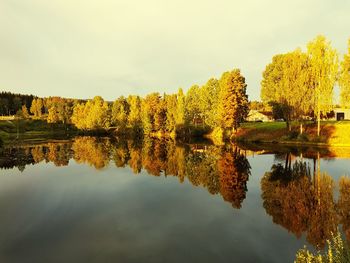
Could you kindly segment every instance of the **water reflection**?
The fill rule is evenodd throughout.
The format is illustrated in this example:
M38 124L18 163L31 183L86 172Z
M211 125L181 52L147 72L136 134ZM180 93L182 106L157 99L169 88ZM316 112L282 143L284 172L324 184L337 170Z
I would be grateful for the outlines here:
M335 183L332 177L326 173L321 173L319 164L320 162L319 155L317 159L313 158L313 165L305 161L296 159L293 164L291 153L285 154L285 164L279 163L272 166L270 171L266 172L261 181L263 205L267 213L272 216L273 222L282 226L299 237L305 233L307 241L316 248L320 249L324 248L326 240L330 238L332 233L336 231L338 224L342 224L345 233L349 239L350 187L350 179L342 176L339 182L340 189L339 200L335 200ZM314 169L309 169L311 165Z
M50 162L57 166L67 166L72 158L77 163L87 164L99 170L111 165L118 167L129 167L135 174L139 174L142 170L153 176L176 176L181 184L187 179L193 186L205 188L212 195L220 195L224 201L229 202L233 208L241 208L246 197L248 189L247 184L251 174L251 166L247 157L256 154L272 154L272 149L254 149L250 151L234 145L217 146L202 144L182 145L170 140L147 139L143 141L113 140L106 138L84 137L78 137L71 141L61 141L5 148L0 155L0 169L18 168L22 172L26 166L42 162ZM326 240L340 225L350 241L350 178L342 177L339 181L339 196L335 198L337 184L331 176L320 171L320 159L333 155L327 150L313 151L309 149L295 150L287 148L279 151L274 154L275 161L270 170L263 175L260 182L263 207L274 223L280 225L300 239L304 234L308 242L317 248L323 248Z
M204 187L212 194L219 194L235 208L240 208L246 196L248 179L250 174L250 165L243 151L237 147L229 146L220 148L208 145L178 145L173 141L148 139L141 142L124 140L114 141L108 138L84 137L77 137L73 141L61 142L54 142L38 145L30 145L14 147L5 149L0 160L0 168L11 168L18 167L22 172L26 166L44 161L53 163L57 166L64 166L69 164L69 160L73 159L78 163L85 163L97 169L102 169L112 162L118 167L124 167L129 166L135 174L139 174L143 168L148 174L156 176L164 175L178 177L180 182L184 182L186 177L192 185Z

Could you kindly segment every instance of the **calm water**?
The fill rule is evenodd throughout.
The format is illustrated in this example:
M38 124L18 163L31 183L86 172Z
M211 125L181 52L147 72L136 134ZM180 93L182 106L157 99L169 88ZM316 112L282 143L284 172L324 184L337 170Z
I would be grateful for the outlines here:
M68 141L60 141L9 147L5 148L0 155L0 262L192 262L293 262L297 250L306 244L311 249L323 249L326 240L337 227L350 239L350 180L341 176L350 174L350 149L298 149L273 146L255 147L226 145L221 147L202 144L184 145L155 140L148 140L140 143L83 137Z

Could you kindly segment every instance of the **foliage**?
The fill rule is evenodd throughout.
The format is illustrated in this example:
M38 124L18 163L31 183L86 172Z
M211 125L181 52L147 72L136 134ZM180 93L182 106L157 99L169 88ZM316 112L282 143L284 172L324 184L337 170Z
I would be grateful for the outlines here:
M40 118L42 116L43 106L43 100L40 98L36 98L38 99L33 99L32 103L30 107L30 112L35 116L33 117Z
M345 263L350 262L350 249L347 243L343 240L339 231L335 234L332 234L330 240L326 240L328 245L327 250L323 253L320 252L314 253L311 252L305 247L297 252L296 257L295 263Z
M73 124L79 129L85 130L102 129L106 129L110 127L110 116L109 107L108 103L104 101L101 97L97 96L90 100L85 103L79 103L75 106L73 110L73 114L71 118Z
M47 121L49 123L61 123L65 124L70 123L72 114L73 114L73 105L72 101L58 97L55 97L50 99L49 103L47 103L48 112Z
M310 62L310 66L309 73L312 77L313 83L312 87L314 90L314 107L316 114L318 122L318 135L320 135L320 123L321 113L326 113L332 109L333 105L333 91L338 72L338 58L336 50L332 48L330 42L323 36L321 35L316 37L313 41L308 44L308 58Z
M112 106L111 117L111 125L113 126L117 126L119 129L124 130L127 125L128 116L130 111L130 106L127 101L123 96L122 96L115 100Z
M281 54L274 56L272 62L267 65L263 73L263 79L261 82L261 97L264 103L268 103L272 106L275 119L282 119L286 120L287 128L290 129L290 121L296 119L302 119L302 116L309 114L312 109L312 89L310 89L310 81L308 71L309 64L307 55L298 49L296 50L285 54Z
M33 99L37 97L30 95L16 94L9 92L0 92L0 115L13 115L24 105L28 108L30 108Z
M236 69L235 70L223 73L223 74L219 81L219 90L220 90L218 106L219 107L218 114L219 120L221 127L225 129L236 130L248 115L249 107L248 97L246 93L246 89L245 78L241 75L240 70Z
M339 82L341 90L340 97L341 105L344 107L350 107L350 40L349 38L348 45L348 53L344 55L343 61L341 63L341 69Z

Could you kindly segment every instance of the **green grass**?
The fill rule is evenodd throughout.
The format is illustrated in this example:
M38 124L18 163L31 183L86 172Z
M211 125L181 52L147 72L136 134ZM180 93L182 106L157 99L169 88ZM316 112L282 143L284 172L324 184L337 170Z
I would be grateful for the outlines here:
M280 129L285 129L286 127L286 123L284 122L245 122L247 123L243 123L241 127L243 128L252 129L263 130L268 131L272 131Z
M302 136L299 133L299 123L295 122L291 123L292 128L291 132L287 130L285 122L259 122L243 123L235 136L235 140L239 141L276 143L305 144L332 145L335 146L350 146L350 121L321 121L321 132L320 136L317 136L317 124L310 121L303 123L304 132Z

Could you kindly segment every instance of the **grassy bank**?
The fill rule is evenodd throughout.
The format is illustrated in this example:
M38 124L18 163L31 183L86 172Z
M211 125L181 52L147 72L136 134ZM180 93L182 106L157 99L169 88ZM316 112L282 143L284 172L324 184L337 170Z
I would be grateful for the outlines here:
M69 136L73 134L77 134L78 132L74 127L70 126L66 126L62 124L49 124L43 120L21 120L17 121L13 120L0 120L0 140L5 143L9 143L17 141L38 141L55 138L63 138Z
M317 136L317 128L316 124L310 122L303 125L303 134L300 134L300 128L299 123L293 123L291 132L287 130L285 122L248 123L244 123L233 138L235 141L241 141L267 143L301 144L327 145L334 146L350 146L350 121L328 121L321 123L321 129L320 136Z

